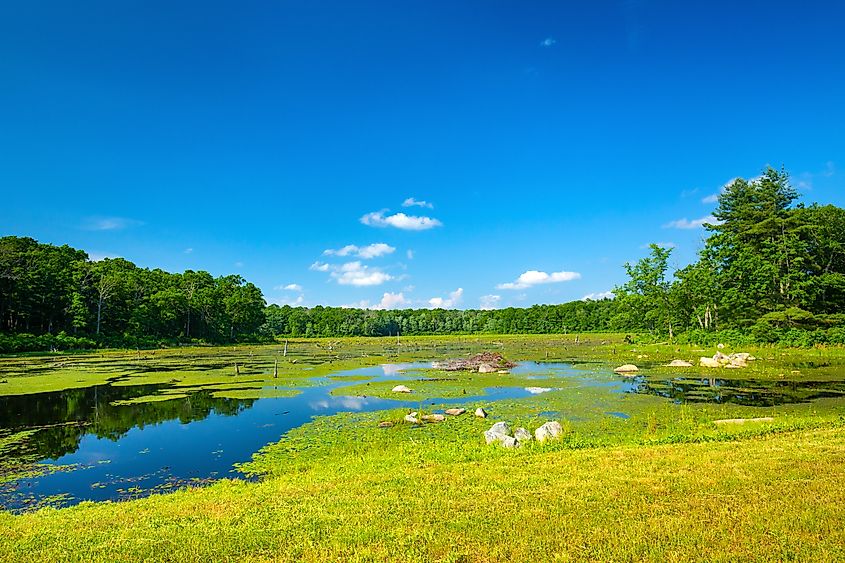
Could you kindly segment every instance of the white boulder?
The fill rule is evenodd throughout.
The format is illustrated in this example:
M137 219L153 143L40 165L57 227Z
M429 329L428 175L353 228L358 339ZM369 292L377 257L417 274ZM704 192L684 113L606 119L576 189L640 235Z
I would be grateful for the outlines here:
M555 421L551 421L544 424L535 430L535 437L538 442L543 442L549 439L553 439L558 437L563 433L563 429L560 423Z

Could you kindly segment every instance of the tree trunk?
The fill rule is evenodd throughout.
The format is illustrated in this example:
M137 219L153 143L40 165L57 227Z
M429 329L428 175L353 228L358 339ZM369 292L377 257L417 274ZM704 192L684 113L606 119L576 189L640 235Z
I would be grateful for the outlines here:
M96 331L97 336L100 334L101 320L101 312L104 299L102 293L98 300L97 314Z

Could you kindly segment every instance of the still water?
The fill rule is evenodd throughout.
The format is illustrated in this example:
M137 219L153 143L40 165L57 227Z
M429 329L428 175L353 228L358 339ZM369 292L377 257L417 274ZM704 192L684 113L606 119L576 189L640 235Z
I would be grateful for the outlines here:
M87 500L98 501L132 498L226 477L244 478L233 466L246 461L264 445L276 441L289 430L307 423L315 416L419 406L419 403L360 396L347 396L331 392L367 376L370 382L412 380L425 376L419 370L432 366L426 362L357 368L311 379L298 396L286 398L236 399L213 398L208 391L198 391L185 398L126 405L111 404L167 389L166 385L115 386L107 385L49 393L0 397L0 431L38 429L22 450L3 453L59 467L63 470L0 484L0 508L18 511L49 503L64 506ZM425 404L454 404L482 402L495 416L495 402L545 393L554 389L542 386L544 377L565 377L579 387L606 387L619 393L649 393L680 402L729 402L760 406L807 401L821 397L845 395L845 383L769 383L738 380L679 378L650 380L643 377L623 378L576 369L571 364L522 362L510 372L525 379L525 387L489 387L483 396L465 396L455 399L424 397ZM624 412L609 412L609 416L627 418Z

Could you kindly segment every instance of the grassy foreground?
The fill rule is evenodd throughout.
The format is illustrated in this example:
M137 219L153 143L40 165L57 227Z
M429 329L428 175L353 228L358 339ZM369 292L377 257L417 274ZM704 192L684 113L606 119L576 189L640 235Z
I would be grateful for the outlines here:
M484 446L480 433L492 423L468 415L417 428L400 422L407 409L320 417L265 448L243 469L262 476L259 482L221 481L209 486L120 503L87 503L60 510L48 508L18 516L0 512L0 561L358 561L777 560L830 561L845 560L845 403L840 397L772 407L701 404L678 405L653 395L619 394L603 388L578 388L559 380L531 380L560 390L492 405L493 420L504 419L533 429L549 416L563 420L567 434L558 442L512 450ZM72 387L97 378L149 383L170 381L174 396L196 388L254 396L269 382L297 386L339 370L396 361L453 356L496 347L513 359L580 361L580 369L611 381L608 366L635 361L649 377L674 373L662 365L672 358L691 359L714 352L690 346L622 344L621 338L601 335L574 344L571 337L545 336L403 340L401 347L386 339L291 343L291 359L279 361L279 378L271 377L279 348L160 351L148 357L116 352L58 360L8 359L4 366L6 395ZM742 371L689 368L691 374L741 377L759 381L842 380L845 355L842 349L787 350L763 348L749 350L762 359ZM415 381L412 385L421 396L450 396L450 391L476 394L488 383L470 374L451 381ZM386 394L394 382L372 383L351 379L344 393ZM715 419L772 416L776 422L720 427ZM508 375L495 375L502 384L519 384ZM393 428L376 428L381 419L396 422ZM624 419L607 414L618 409L630 416ZM163 371L141 370L150 363ZM166 399L158 394L139 401ZM434 407L410 402L409 408Z
M396 450L349 458L336 465L315 464L306 471L276 475L260 483L221 482L213 486L125 503L86 504L63 510L48 509L17 517L0 514L0 557L4 560L76 561L321 560L479 561L602 560L841 560L845 555L845 435L840 429L821 429L732 442L552 451L493 451L482 459L457 463L426 462L425 455L395 459Z

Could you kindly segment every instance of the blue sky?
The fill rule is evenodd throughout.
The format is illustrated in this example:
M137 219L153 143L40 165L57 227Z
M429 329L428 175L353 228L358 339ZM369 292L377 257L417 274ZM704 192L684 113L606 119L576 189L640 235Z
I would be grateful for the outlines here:
M479 1L112 2L96 0L84 3L36 1L0 5L0 232L83 248L93 257L122 256L144 266L240 274L262 287L268 302L314 305L497 307L563 302L608 291L624 279L622 264L644 255L649 242L675 244L674 266L691 262L705 233L697 224L713 210L712 196L731 178L756 176L765 165L785 166L808 201L845 205L845 40L842 36L845 4L838 2Z

